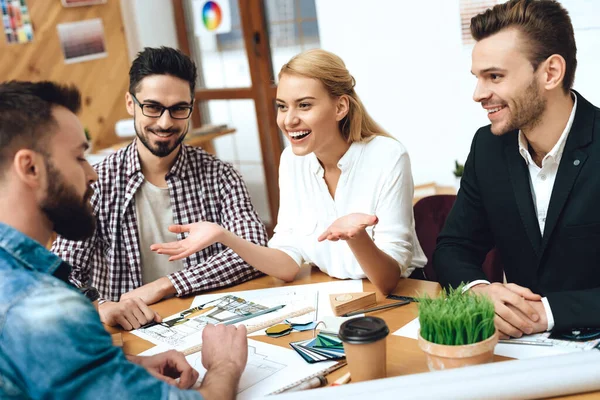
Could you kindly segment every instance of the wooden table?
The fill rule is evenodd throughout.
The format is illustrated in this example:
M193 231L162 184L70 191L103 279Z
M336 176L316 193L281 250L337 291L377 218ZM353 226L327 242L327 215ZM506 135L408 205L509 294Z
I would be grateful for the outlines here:
M391 334L418 316L416 304L412 303L406 306L370 313L368 315L377 316L385 320L390 330L390 334L387 339L387 371L388 377L428 372L424 353L419 348L416 340L392 335ZM301 270L297 278L293 283L287 284L280 280L272 277L262 277L231 288L218 290L210 293L223 293L235 291L249 290L325 282L336 280L316 269L305 266ZM402 279L393 294L413 296L427 293L432 296L438 295L440 288L438 283L409 279ZM150 306L163 317L167 317L190 307L194 297L174 298ZM123 332L122 337L125 354L137 354L150 348L154 345L128 332ZM252 336L252 339L289 348L289 342L311 338L312 331L305 332L295 332L279 338L272 338L265 336ZM392 302L375 289L374 285L365 279L363 283L363 290L376 292L378 305ZM592 393L561 397L561 399L596 399L600 398L600 392ZM345 367L327 376L330 382L345 374L349 370ZM122 332L118 329L107 327L110 333ZM507 360L505 357L495 356L495 362Z

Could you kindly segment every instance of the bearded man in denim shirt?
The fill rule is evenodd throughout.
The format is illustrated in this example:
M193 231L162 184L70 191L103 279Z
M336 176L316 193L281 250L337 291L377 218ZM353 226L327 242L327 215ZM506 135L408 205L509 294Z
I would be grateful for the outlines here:
M12 82L0 84L0 398L35 398L78 399L110 397L116 399L163 399L234 398L239 380L247 359L247 342L245 328L240 329L230 326L208 326L203 333L203 363L208 371L199 390L188 390L197 380L198 374L187 362L182 354L172 351L149 357L125 357L121 350L113 346L110 335L106 332L92 303L67 281L71 267L44 247L54 231L68 239L82 240L94 233L95 221L89 201L92 192L90 186L98 177L83 155L88 146L83 129L75 114L80 109L81 101L78 90L48 82Z

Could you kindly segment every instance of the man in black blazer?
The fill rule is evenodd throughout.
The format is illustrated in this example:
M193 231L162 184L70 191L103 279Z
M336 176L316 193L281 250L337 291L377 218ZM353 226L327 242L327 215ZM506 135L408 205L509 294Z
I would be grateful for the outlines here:
M439 237L433 260L437 275L444 286L457 286L462 282L467 284L466 290L488 294L494 300L497 327L503 337L546 331L600 326L600 160L600 111L572 88L576 65L576 49L572 25L567 13L558 2L548 0L512 0L471 19L471 32L476 41L472 56L472 72L478 80L473 98L488 112L491 125L480 128L474 137L456 202ZM494 246L498 249L509 284L489 284L481 266L488 251Z

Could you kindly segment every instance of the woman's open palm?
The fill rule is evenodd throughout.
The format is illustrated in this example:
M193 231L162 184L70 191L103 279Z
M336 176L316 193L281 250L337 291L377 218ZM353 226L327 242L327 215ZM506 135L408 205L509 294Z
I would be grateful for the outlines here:
M371 215L360 213L353 213L339 218L332 223L326 231L319 236L318 241L330 240L334 241L341 240L349 240L353 238L368 226L372 226L378 223L378 219L375 215Z

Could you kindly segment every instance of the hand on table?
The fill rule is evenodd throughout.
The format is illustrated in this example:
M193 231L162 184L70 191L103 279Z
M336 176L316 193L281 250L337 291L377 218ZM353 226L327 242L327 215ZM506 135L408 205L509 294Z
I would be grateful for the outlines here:
M533 334L547 331L548 327L548 320L545 308L541 301L536 301L526 300L528 304L532 306L536 311L540 318L537 322L533 322ZM514 307L508 304L509 309L510 309L515 313L525 319L527 318L521 311Z
M169 294L175 294L176 290L168 277L162 277L158 279L121 295L120 301L131 299L139 298L147 305L153 304L161 300Z
M173 225L169 227L169 232L178 233L188 232L189 234L186 239L168 243L153 244L150 249L160 254L165 254L170 256L169 261L175 261L189 256L217 242L220 235L223 231L222 227L215 223L203 221L185 225Z
M102 322L110 326L120 325L123 329L128 330L136 329L152 321L161 322L162 320L161 316L146 305L140 298L136 297L115 302L107 301L97 307Z
M233 325L207 325L204 329L202 335L202 363L208 372L215 369L223 371L230 371L234 377L240 378L247 362L248 350L247 331L244 325L237 327Z
M531 303L541 303L541 296L533 293L530 289L514 284L510 284L492 283L473 286L470 290L478 294L485 294L493 301L496 315L494 322L500 334L500 338L516 337L520 337L524 334L529 334L533 333L537 323L541 323L541 316L538 308L533 306ZM542 311L545 318L545 313L542 306Z
M332 223L327 230L318 237L319 242L326 240L336 241L339 240L351 240L368 227L377 224L378 219L375 215L371 215L360 213L353 213L339 218Z
M149 373L157 378L181 389L189 389L195 384L200 374L187 362L183 353L174 350L170 350L159 354L145 357L143 356L131 358L131 361L145 368ZM179 382L175 381L179 377Z

